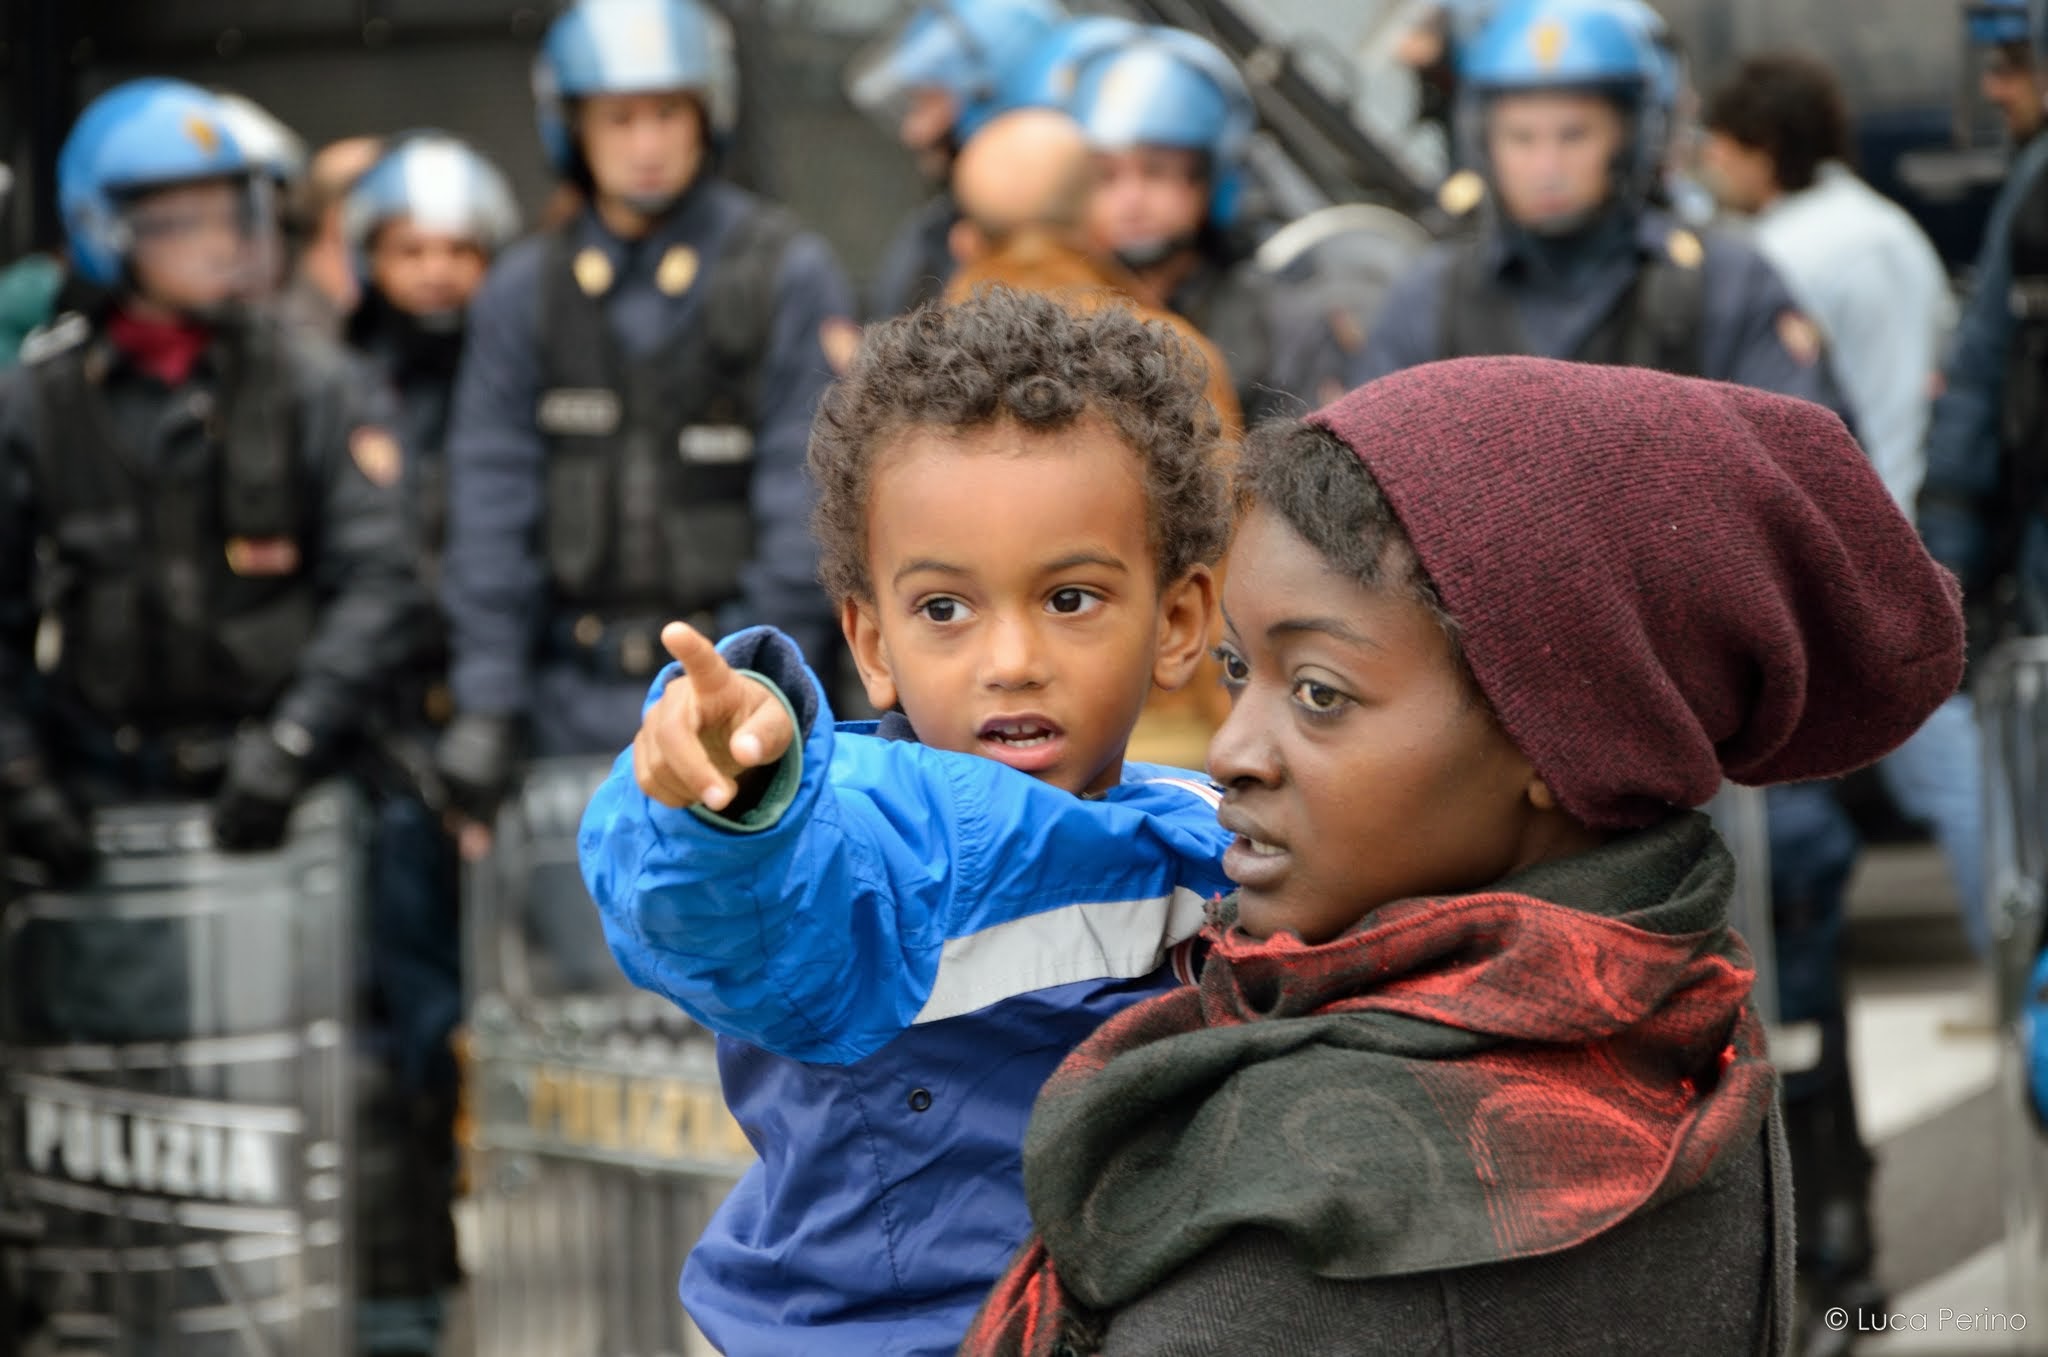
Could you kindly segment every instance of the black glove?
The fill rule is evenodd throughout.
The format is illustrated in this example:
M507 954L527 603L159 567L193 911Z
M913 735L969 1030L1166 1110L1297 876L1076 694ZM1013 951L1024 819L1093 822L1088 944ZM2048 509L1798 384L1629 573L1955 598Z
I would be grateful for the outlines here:
M68 889L82 885L92 874L99 858L88 821L36 763L27 763L8 771L0 811L6 822L6 841L11 851L42 865L53 888Z
M487 827L494 825L499 806L511 788L519 753L516 727L511 717L461 713L451 721L436 749L436 764L453 808L466 818Z
M286 748L275 728L246 728L235 738L223 783L214 801L213 830L217 846L229 852L265 851L282 844L292 808L306 781L306 759ZM311 740L296 738L304 734L293 728L286 732L294 744L309 745Z

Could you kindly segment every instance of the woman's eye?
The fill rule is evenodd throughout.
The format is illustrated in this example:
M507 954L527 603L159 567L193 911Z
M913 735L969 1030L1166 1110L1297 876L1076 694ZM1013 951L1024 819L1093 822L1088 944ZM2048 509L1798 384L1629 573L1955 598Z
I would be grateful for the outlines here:
M1103 600L1098 596L1080 588L1063 588L1054 592L1047 601L1049 610L1057 614L1075 616L1088 614L1101 606Z
M1240 685L1248 679L1249 669L1242 657L1227 647L1220 646L1212 649L1210 655L1222 666L1225 685Z
M1312 712L1320 714L1335 712L1349 700L1335 689L1311 680L1300 680L1295 684L1294 697L1299 704Z
M962 620L967 616L967 608L958 600L946 597L936 597L919 604L915 611L935 624L947 624Z

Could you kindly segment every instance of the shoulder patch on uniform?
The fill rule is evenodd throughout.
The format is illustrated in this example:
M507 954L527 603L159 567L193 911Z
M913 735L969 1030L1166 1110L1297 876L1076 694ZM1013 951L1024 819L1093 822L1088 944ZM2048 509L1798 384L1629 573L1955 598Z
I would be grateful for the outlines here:
M373 485L387 489L397 484L403 470L403 454L398 440L386 429L373 425L363 425L354 430L349 439L349 452L356 466Z
M32 365L47 361L82 344L91 335L91 325L81 313L67 312L30 332L21 342L18 353L20 363Z
M1477 173L1469 169L1455 172L1441 184L1437 193L1437 203L1441 210L1453 217L1462 217L1475 210L1486 197L1486 187L1483 178Z
M1698 235L1687 229L1680 228L1672 231L1666 241L1666 252L1671 261L1682 269L1691 270L1699 268L1703 263L1705 256L1704 244Z
M1818 325L1804 313L1794 308L1780 312L1775 325L1776 334L1786 351L1802 366L1811 366L1818 361L1824 348L1824 336Z
M861 344L862 332L858 324L846 317L833 317L824 321L819 328L819 343L835 376L843 377L850 368Z

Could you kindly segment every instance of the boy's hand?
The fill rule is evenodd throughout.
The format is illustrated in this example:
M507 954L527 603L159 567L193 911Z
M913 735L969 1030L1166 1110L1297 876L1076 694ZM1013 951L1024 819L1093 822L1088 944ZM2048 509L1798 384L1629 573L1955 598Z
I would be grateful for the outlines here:
M731 805L745 771L774 764L784 755L796 734L787 708L766 685L735 673L707 638L683 622L671 622L660 634L665 648L683 667L684 673L671 681L644 719L633 746L635 779L645 795L665 806L682 809L699 803L716 812Z

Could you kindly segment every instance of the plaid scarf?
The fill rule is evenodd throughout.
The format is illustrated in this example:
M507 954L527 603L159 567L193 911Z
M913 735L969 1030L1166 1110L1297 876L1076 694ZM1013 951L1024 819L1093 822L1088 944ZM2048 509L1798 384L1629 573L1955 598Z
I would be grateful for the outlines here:
M1389 904L1340 939L1310 947L1288 933L1256 941L1233 928L1234 909L1220 911L1205 934L1211 946L1198 984L1123 1011L1071 1054L1042 1090L1024 1146L1026 1193L1038 1228L987 1301L960 1351L978 1357L1043 1357L1095 1347L1105 1319L1239 1228L1280 1229L1304 1267L1325 1278L1361 1279L1471 1266L1567 1250L1698 1186L1761 1133L1776 1087L1749 995L1753 972L1745 944L1724 926L1733 864L1703 816L1687 815L1573 858L1528 871L1483 894Z

